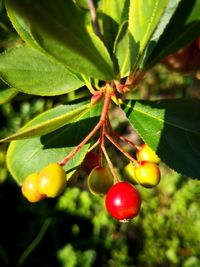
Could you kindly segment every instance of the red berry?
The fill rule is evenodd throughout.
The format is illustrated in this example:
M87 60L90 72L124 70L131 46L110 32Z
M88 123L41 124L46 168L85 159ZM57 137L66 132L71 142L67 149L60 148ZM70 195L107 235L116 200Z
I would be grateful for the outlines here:
M107 210L111 216L118 220L125 222L137 216L140 210L141 203L141 199L140 194L135 188L134 186L127 182L118 182L110 188L107 194L105 199L105 203Z

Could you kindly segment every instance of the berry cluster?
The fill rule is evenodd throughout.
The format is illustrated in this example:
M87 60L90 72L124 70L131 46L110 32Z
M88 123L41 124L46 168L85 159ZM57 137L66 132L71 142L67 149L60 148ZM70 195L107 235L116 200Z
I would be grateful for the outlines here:
M58 163L53 163L36 173L30 174L25 180L22 186L22 194L31 202L36 202L48 197L57 197L63 191L67 184L67 178L63 167L100 129L100 135L98 139L90 148L80 168L87 176L88 188L91 193L97 196L105 196L105 205L108 212L112 217L120 221L127 221L137 216L140 210L141 202L141 197L139 192L134 185L138 184L147 188L153 187L159 184L160 180L160 171L158 165L160 160L153 150L145 144L140 147L124 137L113 131L108 114L108 110L111 98L116 96L114 88L107 85L104 89L92 97L91 105L94 105L104 97L104 104L100 120L96 125L80 144L66 156L63 160ZM124 181L119 181L111 160L106 150L105 143L105 139L107 139L128 158L130 162L124 169ZM136 158L132 157L115 139L119 139L127 143L136 149ZM103 162L103 156L107 162L106 166ZM75 178L77 178L77 172L75 172Z
M144 187L149 188L154 187L159 184L160 180L160 170L157 164L159 164L160 160L159 158L151 148L145 144L144 143L141 147L137 149L136 154L137 159L137 163L133 162L134 163L130 162L124 169L124 174L130 181L143 186Z
M22 193L31 203L37 202L47 197L52 198L57 197L63 191L66 186L67 182L66 178L66 174L63 168L57 163L52 163L37 173L33 173L27 176L22 186L21 191L22 189Z
M98 166L98 155L92 152L88 153L81 167L88 175L88 188L91 193L95 195L106 195L105 199L105 203L107 210L111 216L118 220L123 221L127 221L137 216L140 210L141 202L141 197L139 191L133 186L137 184L147 188L152 188L159 184L160 180L160 170L157 164L159 164L160 160L156 154L150 147L144 144L140 148L138 147L136 151L136 155L137 161L131 162L125 167L123 173L124 179L129 181L118 182L118 181L114 184L113 178L110 172L106 167L102 167ZM95 160L90 160L93 158Z

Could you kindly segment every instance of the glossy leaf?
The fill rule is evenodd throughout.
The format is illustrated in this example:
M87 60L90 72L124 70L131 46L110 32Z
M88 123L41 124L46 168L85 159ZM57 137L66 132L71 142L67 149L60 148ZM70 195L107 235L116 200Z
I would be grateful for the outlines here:
M155 47L159 39L163 33L166 27L176 10L179 4L182 0L169 0L168 4L164 12L156 29L148 44L147 43L147 48L146 48L144 61L146 62L150 54L151 54ZM141 67L143 67L142 65ZM143 64L144 66L144 63Z
M126 22L122 24L120 28L117 36L115 41L114 48L114 53L118 63L119 70L119 74L120 78L122 78L128 75L130 70L130 57L129 42L129 38L130 36L128 30L128 23Z
M43 95L47 96L54 95L58 95L67 93L83 86L83 82L74 75L71 71L66 68L61 64L51 59L44 54L26 45L6 50L5 52L0 54L0 78L5 82L19 91L24 93L36 95Z
M72 69L76 72L79 72L92 77L104 80L110 80L114 78L113 65L106 48L98 37L88 28L86 28L84 15L71 0L66 3L64 0L52 1L54 0L46 1L45 0L39 1L29 1L29 4L24 0L15 1L13 0L7 0L14 13L15 12L30 25L31 34L41 48L42 48L47 52L58 60Z
M69 124L51 133L42 136L24 140L12 141L9 146L7 156L7 165L10 172L17 182L17 183L21 185L28 174L38 171L46 166L51 163L60 161L73 149L85 138L98 121L101 109L101 104L98 104L88 111L84 116ZM88 148L89 144L88 142L82 149L81 148L65 166L64 168L68 173L68 180L75 169L80 165L83 160Z
M18 91L16 89L12 88L6 88L4 89L0 89L0 105L1 105L9 101L14 97L17 95Z
M37 116L28 123L17 132L17 133L3 139L0 142L2 142L21 139L30 138L47 134L60 128L67 124L71 123L79 118L89 110L90 106L87 102L83 102L79 104L63 105L61 105L57 107L51 109Z
M132 52L131 59L133 72L137 67L146 46L156 28L167 5L168 0L130 0L129 21L129 30L131 35L130 44L130 49Z
M123 108L129 121L139 134L145 143L146 143L154 150L155 150L159 157L173 169L187 176L200 179L200 167L199 169L200 156L200 100L190 99L176 99L171 100L145 101L127 101L123 106Z
M88 4L87 0L74 0L75 3L78 7L83 9L84 10L89 10Z
M185 0L182 0L179 5L177 9L162 35L161 36L156 46L145 65L146 69L150 68L156 63L163 59L166 56L174 52L190 43L200 36L200 1L196 0L189 1Z
M32 35L31 36L30 26L29 22L22 16L19 15L21 14L15 11L17 10L13 9L12 1L5 1L7 13L9 18L13 25L15 29L22 39L30 45L35 48L41 50L41 49L37 44Z
M129 0L102 0L102 23L104 40L111 54L112 55L114 42L118 32L120 24L121 25L125 20L128 20L128 18Z

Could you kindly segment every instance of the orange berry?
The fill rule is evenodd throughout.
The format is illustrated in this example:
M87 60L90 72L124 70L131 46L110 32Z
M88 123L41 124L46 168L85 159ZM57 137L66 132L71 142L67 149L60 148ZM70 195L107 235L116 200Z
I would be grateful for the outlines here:
M45 196L39 193L38 188L38 173L33 173L26 177L26 178L23 184L22 183L21 191L22 189L22 194L26 197L28 201L33 203L36 202L37 202L45 198Z

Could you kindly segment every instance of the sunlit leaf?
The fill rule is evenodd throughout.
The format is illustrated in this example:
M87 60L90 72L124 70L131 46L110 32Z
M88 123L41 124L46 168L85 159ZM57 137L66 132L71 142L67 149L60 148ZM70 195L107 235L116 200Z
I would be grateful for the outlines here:
M59 162L85 138L98 121L101 110L101 103L88 110L88 112L76 121L70 123L63 127L58 129L55 131L43 136L34 138L15 141L12 141L9 146L7 156L7 165L9 170L14 178L18 184L22 184L22 183L28 174L39 171L42 168L53 162ZM79 150L68 163L64 167L67 172L70 173L80 165L83 160L89 146L89 142ZM30 127L30 122L27 126Z
M59 61L69 67L76 72L79 72L92 77L104 80L110 80L114 78L113 64L110 58L107 50L103 43L96 35L86 28L84 14L74 3L72 0L68 0L67 4L64 0L52 1L54 0L46 1L45 0L39 1L29 1L21 0L17 1L11 0L6 0L13 13L17 13L17 16L22 18L24 22L29 24L30 31L28 31L26 26L25 28L41 48L54 57Z
M6 88L4 89L0 89L0 105L1 105L9 101L14 97L17 95L18 91L14 88Z
M6 50L5 52L0 54L0 78L5 82L19 91L24 93L36 95L57 95L64 94L77 89L85 84L73 73L69 69L58 63L44 54L26 45L18 47Z
M176 99L171 100L145 101L128 101L122 106L128 119L132 125L137 131L145 143L147 143L151 148L155 150L162 160L175 170L187 176L200 179L200 170L199 166L200 158L200 100L190 99Z
M60 128L67 124L71 123L75 121L79 118L85 113L89 111L90 105L86 102L82 102L78 104L65 105L61 105L57 107L51 109L37 116L26 124L25 126L20 129L17 133L3 139L0 142L2 142L20 139L30 138L47 134Z

